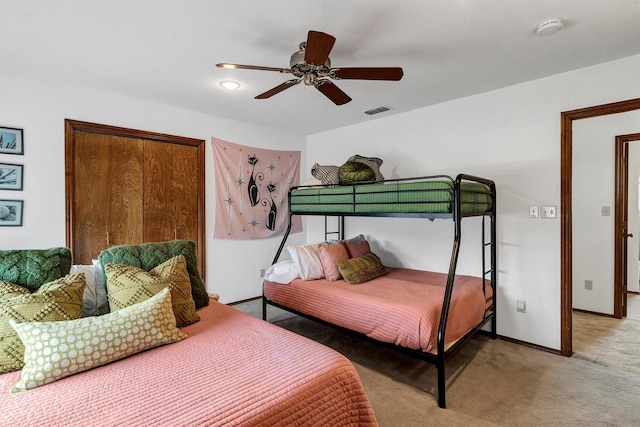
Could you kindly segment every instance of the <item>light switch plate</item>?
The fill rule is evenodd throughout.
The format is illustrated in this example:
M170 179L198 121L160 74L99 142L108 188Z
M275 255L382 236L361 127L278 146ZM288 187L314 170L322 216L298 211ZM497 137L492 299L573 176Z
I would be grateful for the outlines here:
M553 205L551 206L541 206L540 210L541 212L541 218L546 219L553 219L557 218L557 206Z
M539 206L537 205L530 205L529 208L529 218L539 218Z

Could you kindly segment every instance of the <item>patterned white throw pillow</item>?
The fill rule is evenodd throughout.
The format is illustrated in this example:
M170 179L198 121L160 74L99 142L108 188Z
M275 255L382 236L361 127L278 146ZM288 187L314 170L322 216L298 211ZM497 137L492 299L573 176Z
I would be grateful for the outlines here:
M166 288L147 300L103 316L82 318L75 320L51 322L30 322L18 323L11 319L10 324L17 332L25 347L24 358L25 365L22 371L21 380L11 387L11 392L22 391L50 383L56 380L106 364L154 347L179 341L187 337L176 326L169 289Z

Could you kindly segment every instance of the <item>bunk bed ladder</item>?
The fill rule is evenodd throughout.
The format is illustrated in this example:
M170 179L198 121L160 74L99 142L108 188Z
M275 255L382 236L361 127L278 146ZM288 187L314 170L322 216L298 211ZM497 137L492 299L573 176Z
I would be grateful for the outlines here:
M486 291L487 275L492 287L492 297L484 299L486 303L490 303L490 307L485 309L485 320L491 315L491 338L497 338L495 301L496 301L495 289L496 277L497 273L496 268L496 245L495 214L490 216L490 232L487 240L486 224L487 216L482 216L482 242L483 248L482 252L483 290L486 296ZM490 262L488 263L489 267L487 270L487 249L489 252ZM494 203L494 214L495 212L495 201Z
M325 241L329 241L329 236L334 236L334 240L344 240L344 231L345 219L344 215L336 216L330 216L336 219L337 224L336 225L336 231L329 231L328 225L329 227L328 220L329 216L325 215L324 218Z

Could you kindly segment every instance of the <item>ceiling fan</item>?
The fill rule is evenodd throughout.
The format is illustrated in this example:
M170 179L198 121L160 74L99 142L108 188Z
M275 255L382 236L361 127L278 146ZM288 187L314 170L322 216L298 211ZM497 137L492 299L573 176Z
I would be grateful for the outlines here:
M290 62L290 68L282 68L224 63L218 63L216 67L256 70L273 71L292 74L296 77L281 84L255 97L255 99L266 99L302 82L306 85L315 87L328 98L337 105L342 105L352 100L349 96L334 84L331 80L349 79L370 80L386 80L397 81L401 79L403 75L402 67L356 67L332 68L329 54L335 42L336 38L326 33L315 31L309 31L306 42L300 43L299 50L291 55Z

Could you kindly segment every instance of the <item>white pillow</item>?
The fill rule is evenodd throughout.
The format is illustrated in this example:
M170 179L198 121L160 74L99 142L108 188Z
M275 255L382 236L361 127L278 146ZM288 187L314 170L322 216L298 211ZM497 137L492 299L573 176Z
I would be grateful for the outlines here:
M271 282L274 282L286 284L299 277L298 272L293 261L291 260L284 260L271 265L265 274L265 279Z
M305 244L307 245L293 246L288 246L287 248L293 261L300 278L304 280L313 280L323 278L324 274L318 251L319 244Z
M83 297L82 316L83 317L100 315L97 308L97 300L95 284L96 280L96 274L94 265L72 265L69 274L77 274L81 273L85 274L86 284Z
M8 322L15 329L24 345L24 367L21 373L21 379L11 387L11 393L31 389L83 371L98 367L148 349L182 340L187 336L176 327L176 321L173 311L169 289L165 288L155 295L144 301L102 316L87 317L69 321L31 322L18 323L12 319Z

